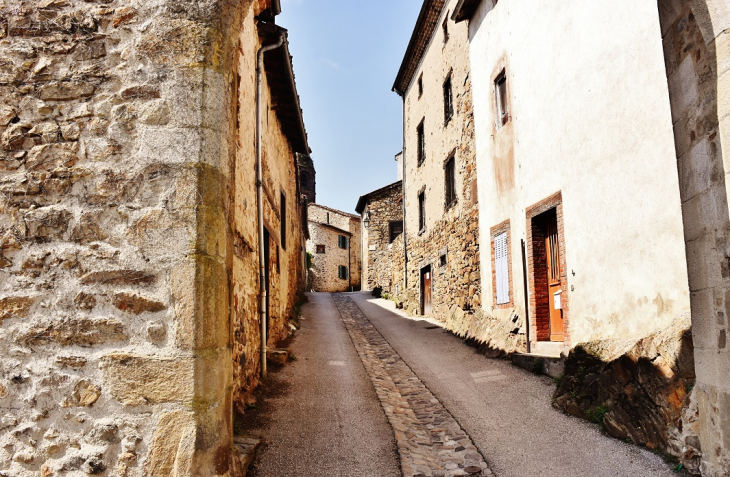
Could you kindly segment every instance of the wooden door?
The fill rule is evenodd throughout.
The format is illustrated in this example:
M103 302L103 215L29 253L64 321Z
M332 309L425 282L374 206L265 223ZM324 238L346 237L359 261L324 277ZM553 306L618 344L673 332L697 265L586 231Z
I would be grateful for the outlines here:
M546 216L545 225L545 245L547 265L548 299L549 309L550 341L564 341L564 328L562 306L561 255L556 213L552 212Z
M430 315L432 312L432 280L431 267L429 266L422 269L421 273L422 303L422 315Z

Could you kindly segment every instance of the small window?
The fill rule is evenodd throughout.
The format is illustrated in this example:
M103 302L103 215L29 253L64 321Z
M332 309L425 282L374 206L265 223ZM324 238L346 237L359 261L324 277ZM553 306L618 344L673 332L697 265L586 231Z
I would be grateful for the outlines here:
M425 223L425 192L421 192L418 196L419 218L419 230L424 231L426 226Z
M447 258L446 254L444 254L439 257L439 267L445 267L447 264Z
M420 123L417 127L417 157L419 166L424 162L425 158L425 142L424 125L425 119L420 122Z
M390 233L390 243L392 243L398 236L402 234L403 230L403 221L391 221L389 225Z
M452 79L450 73L443 85L444 104L444 108L445 124L449 123L453 116L453 107L452 84Z
M344 279L344 280L348 279L348 268L345 266L339 266L338 269L338 275L340 279Z
M301 180L300 182L302 187L306 187L309 185L308 182L308 176L306 175L302 175Z
M286 204L286 199L285 195L281 192L280 201L280 222L281 246L283 250L286 250L287 228L286 223L287 225Z
M316 245L316 253L319 254L325 254L325 245L318 245L320 244Z
M508 100L506 71L503 69L494 81L495 89L496 108L497 116L497 127L500 128L504 126L509 120L509 113Z
M348 239L346 236L340 235L338 237L338 244L339 248L346 249L348 249Z
M455 174L455 159L453 155L445 162L445 210L447 210L456 204L457 200Z
M446 18L444 20L442 26L444 42L444 44L448 42L449 38L448 23L449 13L451 12L447 12Z
M326 214L326 223L329 224L330 224L330 215L328 211Z
M422 73L419 77L418 82L418 98L420 99L423 93L423 75Z
M510 302L509 289L509 274L508 249L507 232L503 232L494 237L494 258L496 294L496 305L507 304Z

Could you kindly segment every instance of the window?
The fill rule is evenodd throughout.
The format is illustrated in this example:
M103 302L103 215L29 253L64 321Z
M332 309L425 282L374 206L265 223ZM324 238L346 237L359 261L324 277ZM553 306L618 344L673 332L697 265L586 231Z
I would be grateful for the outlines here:
M448 124L453 116L453 108L452 85L452 79L450 73L443 85L444 104L444 108L445 124Z
M302 187L307 187L308 185L308 177L307 175L303 175L301 176L301 180L300 182Z
M418 82L418 98L420 99L423 93L423 75L422 73L419 77Z
M391 221L389 225L390 233L390 243L392 243L403 231L403 221Z
M338 277L345 280L348 279L348 268L345 266L339 266L338 269Z
M496 108L497 116L497 127L501 128L508 122L509 116L507 85L506 74L505 70L503 69L494 81L495 89Z
M445 164L445 210L447 210L457 203L455 175L455 158L453 154Z
M318 245L320 244L316 245L316 253L319 254L325 254L325 245Z
M507 235L506 231L499 234L494 237L494 265L495 275L494 275L496 290L496 304L498 305L510 303L509 282L508 244Z
M326 214L326 223L329 224L330 224L330 215L328 211Z
M281 246L283 250L286 250L287 226L286 228L287 221L286 210L286 199L285 195L281 192L280 201L280 232Z
M447 262L447 258L446 254L444 254L439 257L439 267L443 267L446 266Z
M346 249L348 248L348 239L346 236L340 235L338 237L338 244L339 248Z
M418 196L419 230L420 231L424 231L426 226L425 223L425 192L421 192Z
M425 142L424 125L425 119L420 122L420 123L417 127L417 157L419 166L424 162L425 158Z
M442 25L443 34L444 40L444 44L447 43L449 38L448 25L449 12L447 12L446 17Z

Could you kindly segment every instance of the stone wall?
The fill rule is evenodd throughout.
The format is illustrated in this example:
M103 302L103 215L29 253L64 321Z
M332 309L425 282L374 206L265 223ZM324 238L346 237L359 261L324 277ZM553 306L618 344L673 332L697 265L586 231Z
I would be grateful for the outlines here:
M727 172L726 158L730 135L730 8L724 0L660 0L658 4L670 98L684 225L692 316L692 331L697 379L694 393L699 412L700 445L703 456L701 471L706 476L730 476L730 380L727 373L730 368L730 348L727 337L728 331L730 272L727 261L730 254Z
M352 290L359 290L361 286L361 222L358 216L316 204L309 204L308 212L310 239L306 243L307 251L313 255L312 266L309 272L311 290L321 292L342 292ZM348 279L339 278L339 266L344 266L348 268ZM340 248L339 243L339 236L345 236L348 240L348 248ZM317 245L324 246L324 253L317 253Z
M391 294L397 294L396 285L399 292L403 288L402 278L403 272L403 247L401 234L400 248L396 250L397 243L390 241L391 223L403 220L402 188L398 182L368 194L364 206L363 215L368 213L369 225L363 229L362 245L363 249L363 287L369 291L379 286L384 291ZM400 256L401 260L395 260L395 256Z
M227 475L231 458L232 400L257 372L257 242L234 226L234 209L248 215L238 219L250 223L255 206L251 165L254 112L249 103L238 111L249 138L236 142L236 68L241 66L246 98L253 97L253 15L268 7L268 2L186 1L109 1L44 0L36 3L8 0L0 4L0 195L0 348L6 351L0 357L0 471L9 475L60 475L80 473L99 475ZM281 145L272 147L292 164L275 165L282 173L267 172L267 186L273 193L281 183L291 199L292 235L289 255L280 257L282 294L272 340L286 333L285 311L291 307L302 267L293 163L292 151ZM233 333L239 348L234 363L230 339ZM237 168L240 156L250 158L247 166ZM231 330L229 309L239 324ZM280 225L267 213L274 233ZM268 137L267 143L282 144L280 137ZM235 58L240 46L246 61Z
M468 53L468 30L465 24L457 24L448 19L448 41L441 27L435 31L426 52L405 94L404 107L405 122L404 127L404 195L406 202L405 224L407 252L407 289L399 297L408 312L421 314L421 268L430 265L433 273L433 314L437 319L449 321L454 313L468 313L480 306L482 298L479 259L479 237L473 115ZM445 203L445 163L453 152L455 160L457 203L449 208ZM452 85L454 114L445 125L443 84L450 74ZM425 158L423 164L418 165L417 148L417 127L423 120L425 135ZM425 193L425 229L419 231L418 198L419 193ZM453 0L444 4L438 24L442 24L457 2ZM439 260L444 254L447 264L440 267ZM423 87L422 96L417 85L420 77Z

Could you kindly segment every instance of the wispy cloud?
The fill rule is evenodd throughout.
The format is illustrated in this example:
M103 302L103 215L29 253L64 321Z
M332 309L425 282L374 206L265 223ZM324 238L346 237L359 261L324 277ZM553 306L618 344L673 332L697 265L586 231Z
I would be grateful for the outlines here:
M341 70L343 69L341 65L337 62L329 58L325 57L320 57L320 60L325 64L331 68L337 70ZM296 0L291 0L294 1Z

